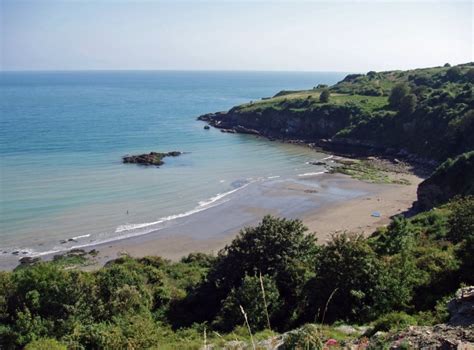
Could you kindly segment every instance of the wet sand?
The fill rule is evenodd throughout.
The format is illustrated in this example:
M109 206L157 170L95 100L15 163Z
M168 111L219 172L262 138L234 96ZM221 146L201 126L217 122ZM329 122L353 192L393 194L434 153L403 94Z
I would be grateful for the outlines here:
M301 218L311 232L315 232L319 242L324 243L334 232L347 231L369 234L374 231L376 227L387 224L392 216L408 210L416 199L416 188L421 179L413 175L403 175L410 180L411 185L381 184L373 184L353 179L348 176L339 174L319 174L310 176L262 181L253 183L231 195L220 204L198 213L171 221L161 229L142 235L84 247L86 251L96 249L100 253L94 258L95 264L87 268L95 268L123 254L139 257L153 255L176 260L192 252L216 253L235 238L241 228L255 225L267 214L289 218ZM19 256L0 259L0 269L7 270L14 268L18 263ZM372 211L380 211L380 217L371 217ZM51 259L53 255L41 257L46 260Z

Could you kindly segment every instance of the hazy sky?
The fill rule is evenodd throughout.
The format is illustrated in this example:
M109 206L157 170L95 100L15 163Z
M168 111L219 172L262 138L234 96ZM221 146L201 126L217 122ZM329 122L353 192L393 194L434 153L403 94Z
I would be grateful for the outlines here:
M3 70L135 69L242 70L360 71L410 68L473 61L473 7L470 1L362 1L243 1L91 0L1 0L1 57L0 65Z

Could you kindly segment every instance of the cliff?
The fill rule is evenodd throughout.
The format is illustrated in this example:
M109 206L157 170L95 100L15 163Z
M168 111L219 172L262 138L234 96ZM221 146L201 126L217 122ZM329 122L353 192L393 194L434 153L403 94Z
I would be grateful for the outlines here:
M302 91L283 91L272 97L234 107L228 111L203 115L198 118L215 127L241 133L258 134L272 139L295 140L314 143L323 149L350 154L388 154L400 157L412 155L412 160L431 160L435 163L474 149L474 141L471 136L474 132L474 101L472 91L474 79L474 63L469 63L453 67L438 67L405 71L373 72L351 75L328 89L324 86ZM325 89L331 93L328 101L321 99L320 95Z

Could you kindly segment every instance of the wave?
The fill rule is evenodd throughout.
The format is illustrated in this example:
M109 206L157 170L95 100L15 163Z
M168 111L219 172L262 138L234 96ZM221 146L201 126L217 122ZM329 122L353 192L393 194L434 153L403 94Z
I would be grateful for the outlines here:
M85 235L81 235L73 237L71 238L74 240L79 240L77 239L87 238L91 236L91 234L83 234Z
M313 176L323 174L327 172L325 171L321 171L319 172L312 172L308 173L298 174L298 177Z
M144 235L161 229L162 228L152 227L158 224L177 219L189 216L196 213L203 211L227 202L228 201L222 201L222 199L248 186L252 182L247 182L239 187L223 193L220 193L206 200L199 202L197 207L186 212L161 218L153 222L121 225L116 228L115 233L120 235L109 237L104 237L104 239L95 239L86 243L69 246L53 247L49 250L41 251L39 252L33 249L27 248L10 249L6 250L10 253L16 251L20 252L19 258L26 256L33 257L37 257L61 253L75 249L80 249L101 244L109 243L118 240ZM83 234L71 238L75 240L91 237L91 234Z
M157 221L145 223L121 225L116 228L115 233L120 233L140 229L155 225L180 218L186 217L193 214L209 209L225 202L219 203L215 203L225 197L242 189L246 187L250 183L247 183L237 188L224 193L220 193L206 200L198 202L198 206L191 210L183 213L172 215L158 219Z

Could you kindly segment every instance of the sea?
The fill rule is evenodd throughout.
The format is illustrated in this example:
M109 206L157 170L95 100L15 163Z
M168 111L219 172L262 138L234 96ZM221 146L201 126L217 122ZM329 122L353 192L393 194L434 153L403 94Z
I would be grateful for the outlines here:
M227 110L233 106L271 96L282 90L309 89L319 84L332 84L342 79L346 73L314 72L228 72L206 71L63 71L57 72L0 72L0 254L42 255L61 250L65 247L82 247L103 242L147 234L163 224L172 225L174 220L199 213L231 200L233 195L253 182L318 173L322 169L308 164L325 156L304 147L275 142L249 135L222 133L216 129L204 130L205 123L195 120L200 114ZM165 164L160 167L122 164L123 155L152 152L184 151L180 157L164 158Z

